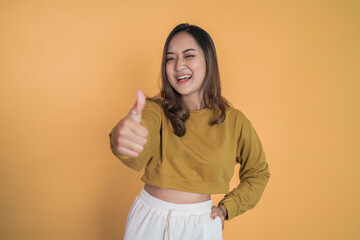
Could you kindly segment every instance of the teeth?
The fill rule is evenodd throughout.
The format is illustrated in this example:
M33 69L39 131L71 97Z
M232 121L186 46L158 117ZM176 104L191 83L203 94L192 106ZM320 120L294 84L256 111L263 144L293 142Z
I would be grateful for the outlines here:
M183 75L185 76L178 77L177 80L182 80L188 78L192 77L190 76L192 75Z

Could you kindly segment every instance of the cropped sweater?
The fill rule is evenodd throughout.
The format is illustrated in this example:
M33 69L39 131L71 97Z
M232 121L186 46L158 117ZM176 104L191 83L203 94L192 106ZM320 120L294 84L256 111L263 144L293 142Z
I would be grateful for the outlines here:
M270 177L269 169L261 143L255 130L250 122L241 111L230 107L226 107L226 117L223 123L212 125L208 124L217 117L215 111L207 108L197 111L190 111L190 118L185 122L186 133L182 138L174 134L172 125L162 109L157 103L147 100L142 113L141 124L149 130L148 140L143 151L135 158L131 158L118 153L110 143L113 154L119 158L124 164L133 169L139 171L145 167L145 172L141 179L146 183L158 187L182 191L209 194L227 194L218 204L224 204L228 212L228 220L254 207L259 200ZM240 184L229 193L229 183L233 176L234 168L236 163L240 164L239 174Z

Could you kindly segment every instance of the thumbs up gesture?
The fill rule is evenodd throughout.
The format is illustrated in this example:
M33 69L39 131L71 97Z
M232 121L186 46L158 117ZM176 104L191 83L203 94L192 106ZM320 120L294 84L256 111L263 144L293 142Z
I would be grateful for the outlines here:
M142 91L137 91L137 99L135 105L131 109L126 117L121 120L113 129L111 135L111 143L118 152L126 156L132 157L136 157L142 152L147 141L148 130L140 124L142 111L145 105L145 97Z
M131 110L130 111L128 115L130 115L131 118L138 123L140 123L141 119L141 117L142 111L145 105L145 97L142 91L138 90L140 91L137 91L137 100L135 104Z

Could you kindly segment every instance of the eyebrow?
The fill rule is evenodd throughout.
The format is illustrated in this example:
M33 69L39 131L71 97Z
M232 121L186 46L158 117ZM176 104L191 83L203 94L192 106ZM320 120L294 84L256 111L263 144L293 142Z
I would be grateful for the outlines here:
M196 49L187 49L185 50L181 53L185 53L189 51L196 51ZM172 54L176 54L173 52L167 52L166 56L167 55Z

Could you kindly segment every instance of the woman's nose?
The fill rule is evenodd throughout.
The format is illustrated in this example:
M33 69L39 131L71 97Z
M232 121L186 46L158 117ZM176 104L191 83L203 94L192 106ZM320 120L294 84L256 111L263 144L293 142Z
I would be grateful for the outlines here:
M176 62L175 67L175 71L182 71L180 70L184 69L184 65L185 65L183 60L182 59L178 59Z

